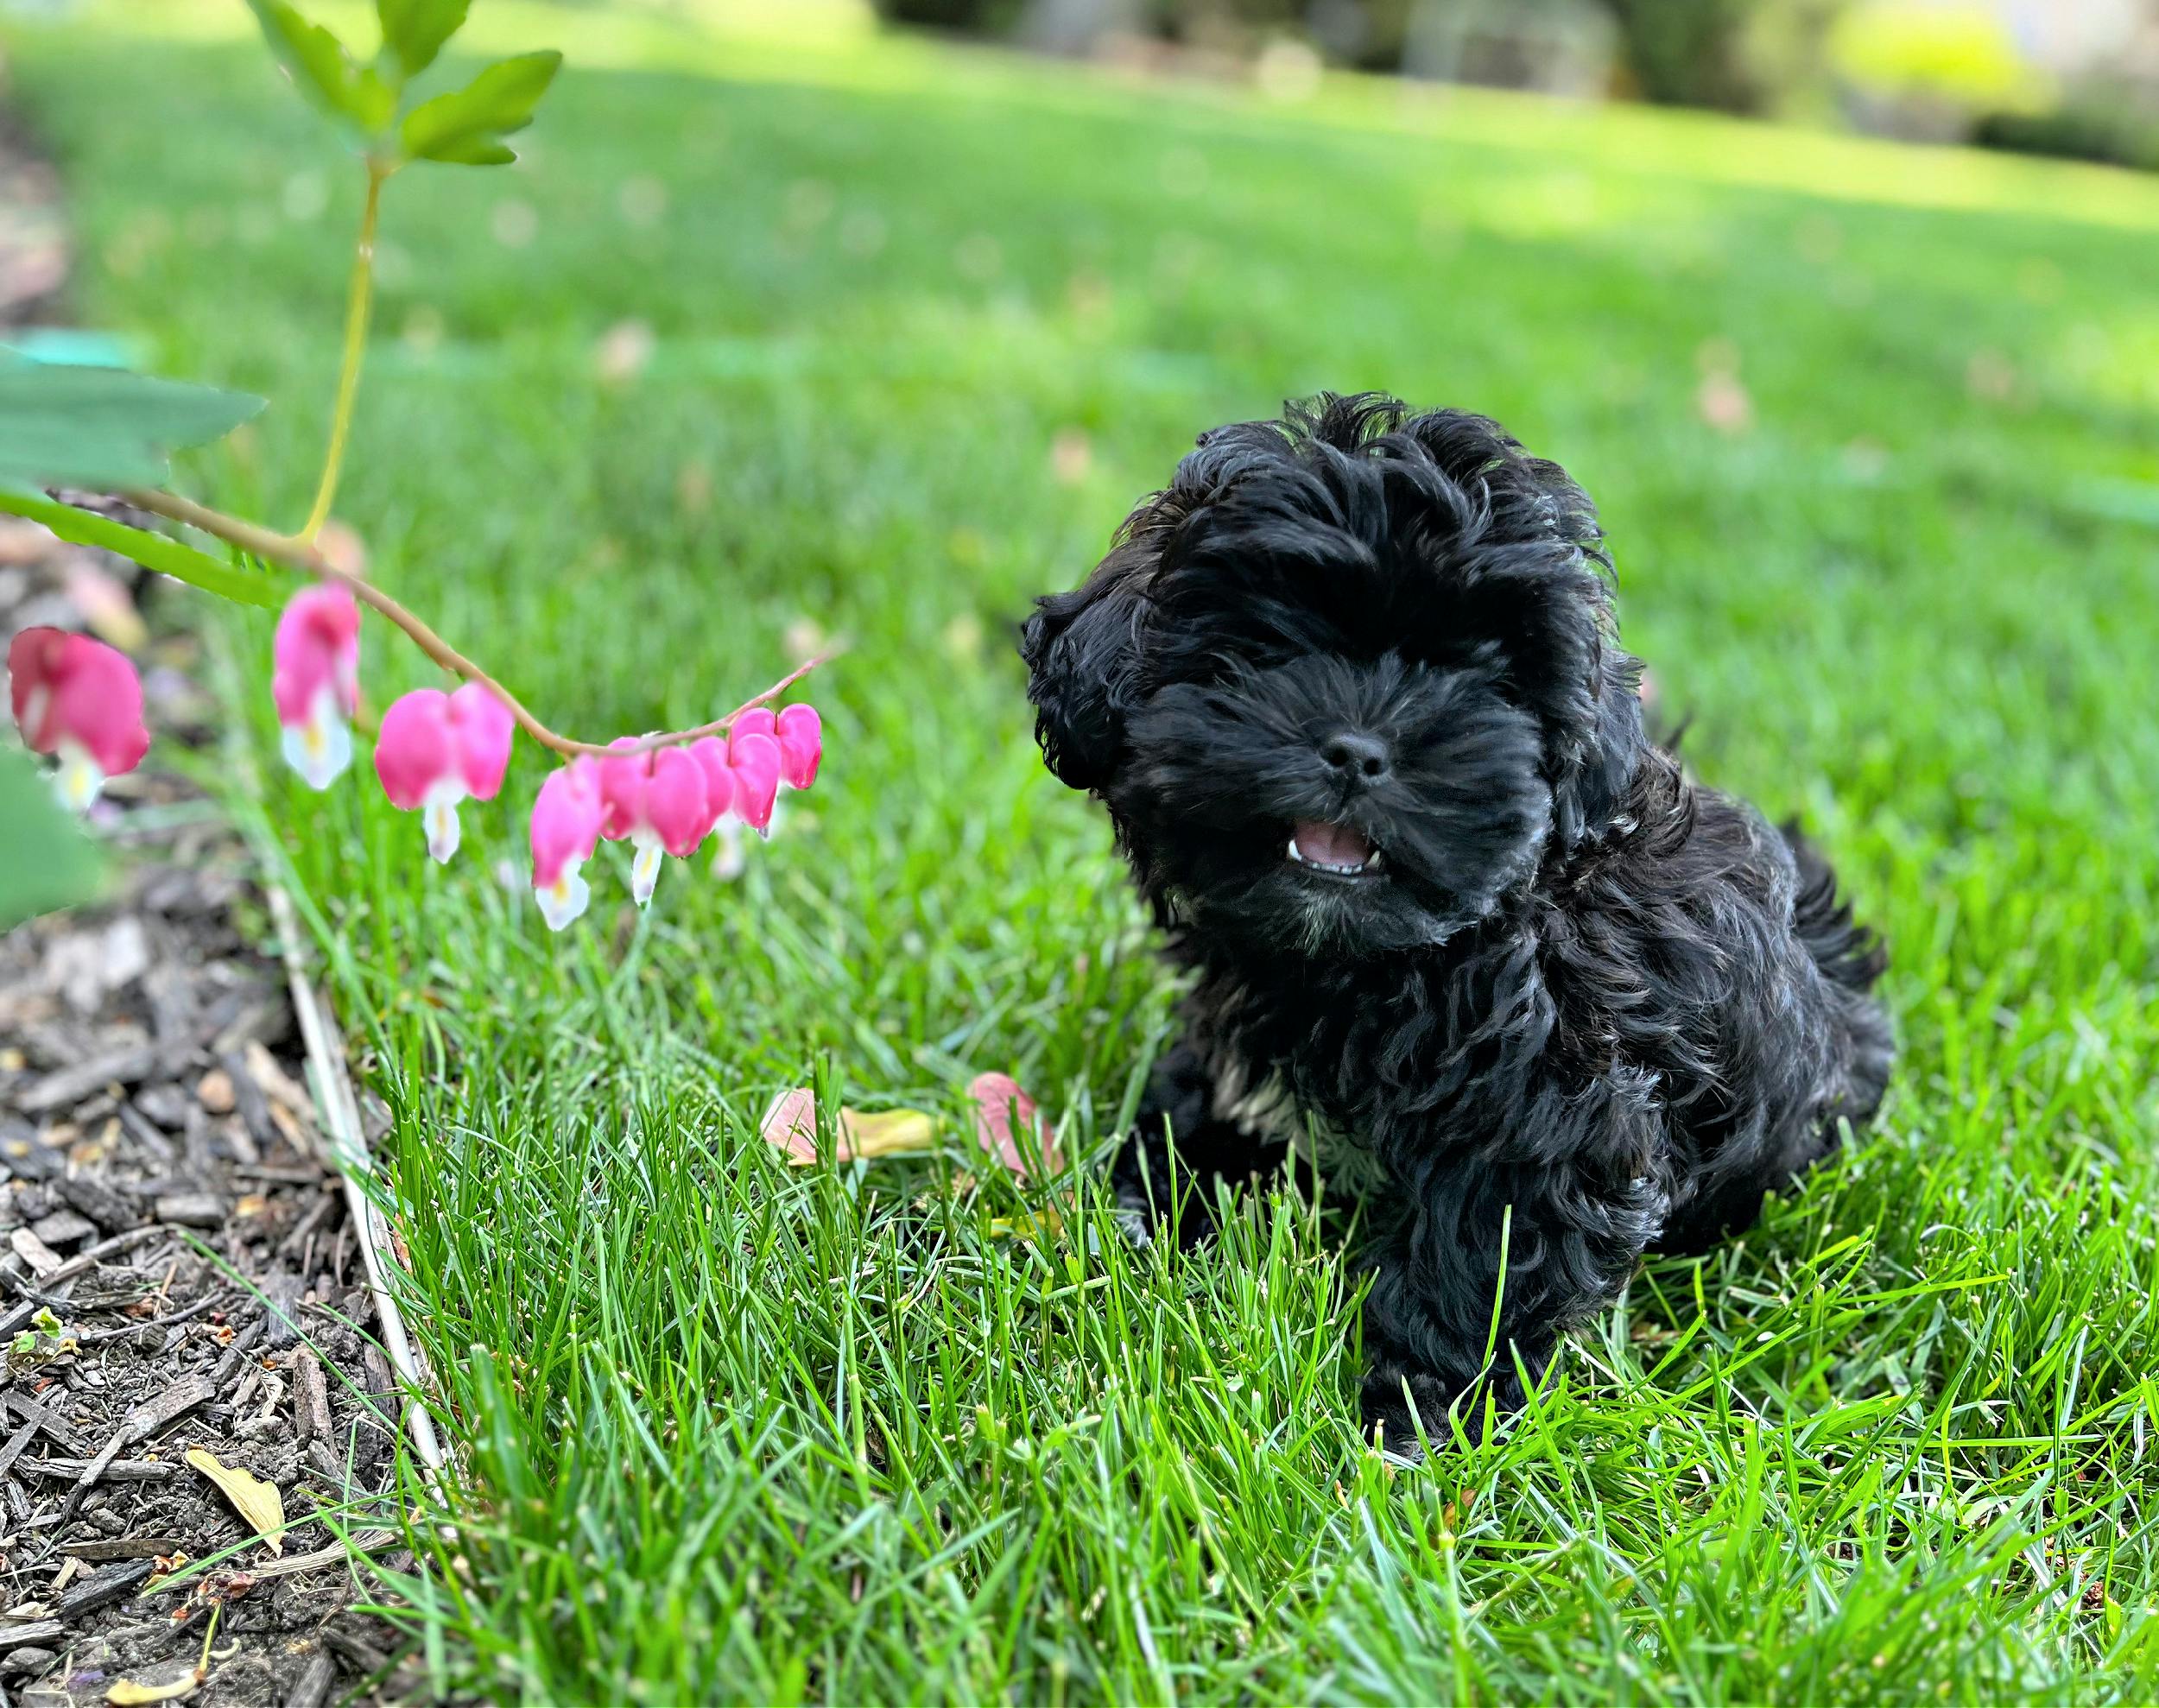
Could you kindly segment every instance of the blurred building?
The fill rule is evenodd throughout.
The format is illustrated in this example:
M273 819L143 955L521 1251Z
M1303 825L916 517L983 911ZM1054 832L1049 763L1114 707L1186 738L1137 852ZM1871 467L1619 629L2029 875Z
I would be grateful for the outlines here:
M1399 69L1409 76L1580 94L1602 93L1609 87L1616 60L1617 33L1610 9L1590 0L1419 0L1407 17Z
M1991 146L2159 168L2159 0L1858 0L1843 10L1833 26L1830 66L1846 117L1864 128L1940 140L1969 137Z
M1011 34L1042 50L1069 54L1118 54L1205 73L1256 67L1263 84L1298 54L1308 84L1321 61L1371 71L1576 95L1611 95L1852 125L1868 131L2159 167L2159 0L877 0L896 18Z
M2159 52L2159 8L2148 0L1988 0L2019 49L2035 65L2056 75L2074 77L2118 70L2126 63L2141 63L2148 73L2159 70L2152 62Z

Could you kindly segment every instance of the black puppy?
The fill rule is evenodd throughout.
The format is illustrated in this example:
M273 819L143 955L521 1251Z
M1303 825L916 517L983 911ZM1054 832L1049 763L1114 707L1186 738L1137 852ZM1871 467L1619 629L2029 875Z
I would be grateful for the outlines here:
M1042 748L1058 777L1099 796L1176 959L1193 974L1184 1041L1162 1063L1116 1175L1126 1204L1159 1218L1182 1182L1206 1185L1180 1211L1188 1233L1215 1179L1241 1180L1316 1146L1331 1181L1352 1178L1380 1226L1364 1325L1373 1355L1364 1407L1393 1445L1415 1451L1409 1405L1436 1431L1450 1402L1485 1383L1507 1408L1545 1369L1561 1331L1611 1300L1645 1249L1694 1250L1756 1220L1764 1192L1782 1187L1877 1109L1892 1058L1886 1017L1868 995L1884 958L1837 898L1827 863L1743 802L1696 784L1643 732L1637 661L1617 644L1600 528L1585 493L1487 419L1453 410L1414 415L1383 395L1325 396L1274 421L1206 433L1080 589L1042 599L1023 642Z

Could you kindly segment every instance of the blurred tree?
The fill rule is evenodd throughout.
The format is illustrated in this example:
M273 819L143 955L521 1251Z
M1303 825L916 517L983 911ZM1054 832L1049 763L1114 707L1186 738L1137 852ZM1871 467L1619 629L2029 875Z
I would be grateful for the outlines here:
M877 10L882 17L902 24L971 33L1002 32L1012 27L1022 9L1023 0L873 0Z
M1981 147L2159 170L2159 122L2143 91L2096 83L2079 87L2054 109L2042 113L2004 111L1984 114L1975 123L1972 140Z
M1304 22L1302 0L1149 0L1150 22L1159 33L1173 40L1207 47L1249 48L1264 34L1301 30Z
M1744 52L1747 28L1763 0L1605 0L1618 28L1623 60L1643 98L1660 104L1702 106L1738 112L1755 111L1762 103L1763 87Z

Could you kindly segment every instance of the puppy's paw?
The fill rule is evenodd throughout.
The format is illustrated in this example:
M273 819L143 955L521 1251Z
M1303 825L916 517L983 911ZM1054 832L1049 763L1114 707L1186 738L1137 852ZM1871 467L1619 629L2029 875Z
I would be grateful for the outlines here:
M1421 1464L1426 1458L1425 1441L1440 1449L1455 1441L1456 1423L1472 1443L1484 1439L1489 1423L1496 1427L1522 1407L1525 1395L1514 1372L1491 1371L1466 1383L1444 1379L1425 1372L1395 1371L1369 1375L1363 1386L1361 1408L1366 1433L1390 1460Z
M1143 1128L1130 1135L1111 1167L1110 1182L1117 1205L1116 1218L1130 1245L1143 1251L1173 1233L1177 1249L1188 1251L1212 1237L1216 1230L1215 1219L1188 1173L1179 1165L1158 1134Z
M1115 1221L1127 1244L1136 1251L1147 1251L1155 1243L1160 1224L1151 1205L1134 1202L1120 1190L1117 1194Z

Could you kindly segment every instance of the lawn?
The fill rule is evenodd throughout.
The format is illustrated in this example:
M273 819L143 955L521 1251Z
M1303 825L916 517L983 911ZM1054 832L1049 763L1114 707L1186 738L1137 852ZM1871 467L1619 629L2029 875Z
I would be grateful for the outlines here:
M611 870L586 922L554 938L522 895L522 803L545 773L529 745L446 870L370 786L269 801L392 1132L414 1301L467 1478L461 1524L408 1587L443 1679L526 1700L2150 1700L2159 1690L2153 1072L2159 1053L2159 313L2150 294L2159 181L1655 115L1345 83L1299 106L858 34L837 8L727 17L489 0L478 46L561 45L572 64L516 169L399 180L388 199L380 319L340 509L369 539L375 575L580 735L698 722L778 675L805 620L854 642L813 686L829 729L826 775L735 885L673 863L641 920ZM1251 1201L1217 1249L1184 1259L1130 1253L1084 1180L1060 1231L1012 1235L1013 1186L967 1181L964 1160L789 1173L753 1130L766 1098L814 1073L860 1102L952 1104L972 1072L1007 1068L1042 1095L1077 1156L1098 1154L1169 1031L1173 1005L1098 815L1042 772L1010 636L1029 595L1073 582L1198 429L1320 387L1379 387L1495 413L1598 496L1616 545L1624 623L1706 778L1808 821L1889 940L1903 1058L1879 1128L1739 1245L1646 1269L1510 1428L1397 1472L1358 1444L1355 1305L1339 1219L1282 1197ZM273 75L237 1L149 0L3 26L18 98L64 168L82 250L77 306L160 366L269 393L272 413L194 479L225 504L295 523L320 450L358 174ZM378 697L430 678L378 628L366 671ZM625 320L653 333L643 371L610 380L595 352ZM1748 420L1705 421L1704 375L1736 376ZM267 702L267 631L232 623L255 699Z

